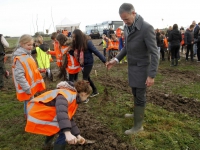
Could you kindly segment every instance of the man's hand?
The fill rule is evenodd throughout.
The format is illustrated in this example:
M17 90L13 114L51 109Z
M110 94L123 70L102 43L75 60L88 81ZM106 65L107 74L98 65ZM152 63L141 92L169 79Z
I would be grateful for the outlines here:
M149 87L153 85L154 83L154 78L148 77L147 78L146 83L145 83L147 87Z
M78 143L82 145L85 143L85 139L80 135L78 135L77 138Z
M64 132L66 140L68 143L69 144L76 144L77 142L77 138L73 135L72 135L70 131L66 131L68 132Z
M107 69L111 69L113 65L114 66L117 62L117 61L113 59L108 62L106 64Z

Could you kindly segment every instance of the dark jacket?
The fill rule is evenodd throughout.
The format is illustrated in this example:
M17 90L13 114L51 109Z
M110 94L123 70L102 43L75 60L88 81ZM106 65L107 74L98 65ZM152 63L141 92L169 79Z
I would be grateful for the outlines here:
M198 35L200 28L197 24L194 29L194 38L197 39L198 37Z
M42 43L39 47L42 51L47 52L50 48L50 46L49 45L44 43L43 45ZM31 54L36 54L37 53L36 49L35 49L31 51Z
M167 30L166 35L167 39L168 39L172 30Z
M192 30L191 32L188 28L185 33L184 38L185 45L191 45L194 40L193 34L194 35Z
M170 32L170 36L169 36L168 40L171 44L171 46L175 46L180 45L180 43L182 39L182 37L180 32L177 28L177 30L173 30Z
M47 103L44 104L48 106L56 107L57 120L59 125L60 131L63 132L67 131L71 131L72 134L76 136L80 134L80 131L77 126L72 117L71 121L68 116L68 102L64 96L60 94L61 95L59 95L53 100ZM78 104L82 101L80 99L77 95L77 99L76 100Z
M145 84L148 76L153 78L156 76L158 65L158 51L156 42L156 38L153 26L146 22L145 22L141 16L140 15L135 23L134 24L135 28L136 29L132 30L129 34L127 25L125 25L124 36L125 34L125 45L123 49L121 51L116 57L120 62L127 54L128 68L128 77L129 85L132 87L141 88L145 88L146 86Z
M157 34L156 32L156 37L157 47L161 47L161 39L159 31Z
M94 59L92 53L94 53L98 58L99 56L99 58L104 64L106 61L106 60L104 56L102 56L104 55L100 53L93 44L91 40L88 40L87 47L87 49L84 53L84 66L86 66L93 65L94 61Z

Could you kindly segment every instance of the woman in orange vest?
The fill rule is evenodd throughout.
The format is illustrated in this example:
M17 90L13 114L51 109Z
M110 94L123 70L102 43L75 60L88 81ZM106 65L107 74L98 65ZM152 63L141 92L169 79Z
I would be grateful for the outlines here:
M51 148L52 141L57 132L59 135L57 139L54 143L54 150L65 150L66 142L69 144L76 144L77 142L80 144L84 144L85 140L80 134L80 132L76 124L73 119L73 117L76 112L79 103L84 102L88 97L92 91L88 81L82 80L83 81L78 81L74 83L69 81L70 82L62 81L57 85L57 89L46 92L31 100L28 104L28 117L26 126L25 131L32 133L45 135L46 137L45 143L43 149Z
M13 78L16 89L17 99L20 101L24 101L24 109L25 119L27 115L27 109L26 109L28 101L33 98L36 93L45 89L45 84L43 79L38 69L37 65L35 61L31 55L31 51L33 47L33 41L32 36L24 34L26 35L22 35L19 40L19 45L13 54L13 63L12 68Z
M78 74L81 70L81 67L78 61L74 56L74 51L71 49L72 41L69 37L68 39L64 34L59 34L57 37L57 41L58 41L61 47L61 51L65 49L66 49L66 57L64 57L64 61L62 67L63 68L65 68L69 76L69 81L75 82L78 78Z

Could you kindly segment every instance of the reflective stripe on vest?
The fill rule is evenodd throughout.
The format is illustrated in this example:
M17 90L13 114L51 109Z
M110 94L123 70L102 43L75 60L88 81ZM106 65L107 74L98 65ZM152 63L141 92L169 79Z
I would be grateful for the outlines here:
M68 61L68 65L66 67L67 72L70 74L76 74L76 73L80 72L81 68L79 63L78 62L75 57L69 54L67 54Z
M108 39L108 50L112 50L113 46L113 45L110 39Z
M119 41L111 41L111 42L113 46L113 48L111 49L118 50L119 48Z
M58 89L56 90L48 91L29 101L27 110L28 114L28 117L26 126L25 130L28 132L39 134L41 134L49 136L55 134L60 130L59 127L57 120L56 109L54 106L48 106L43 103L47 103L53 100L57 97L58 94L61 94L67 99L68 103L68 114L70 121L71 119L75 113L78 106L76 103L76 97L77 93L73 91L65 89Z
M64 55L67 51L68 47L64 47L66 48L61 49L62 54Z
M13 74L13 78L14 82L16 88L17 98L19 101L22 101L30 99L30 97L34 96L35 93L39 91L41 91L45 89L45 86L44 81L41 75L38 70L37 66L34 60L31 56L27 55L21 55L23 56L18 56L14 58L12 70ZM30 86L31 94L26 94L24 90L21 88L20 84L18 84L14 75L15 64L17 60L19 60L23 67L25 72L25 77L27 81ZM30 66L31 64L31 68Z

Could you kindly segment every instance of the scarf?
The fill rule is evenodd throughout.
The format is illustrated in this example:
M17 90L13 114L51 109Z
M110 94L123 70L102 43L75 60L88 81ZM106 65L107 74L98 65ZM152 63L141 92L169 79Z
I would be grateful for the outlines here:
M82 49L80 51L77 49L75 49L74 54L74 55L76 59L80 64L82 67L84 64L84 53Z

